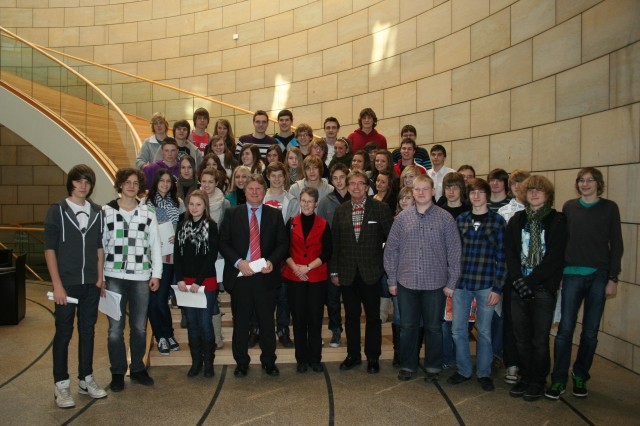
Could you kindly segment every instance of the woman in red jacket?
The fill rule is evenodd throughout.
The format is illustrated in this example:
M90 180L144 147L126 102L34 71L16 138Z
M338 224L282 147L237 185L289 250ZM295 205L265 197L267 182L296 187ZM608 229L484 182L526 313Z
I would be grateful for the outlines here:
M327 263L331 254L331 234L328 222L314 213L318 202L318 190L311 187L306 187L301 190L300 199L301 213L288 221L287 225L290 235L290 256L287 260L282 276L288 283L288 294L293 323L297 372L304 373L309 365L316 373L324 370L321 360L322 343L321 334L324 306L329 284Z

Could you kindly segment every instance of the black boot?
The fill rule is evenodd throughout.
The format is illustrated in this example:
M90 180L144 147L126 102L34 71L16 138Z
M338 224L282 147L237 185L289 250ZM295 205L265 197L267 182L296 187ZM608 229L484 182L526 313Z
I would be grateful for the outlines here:
M214 377L214 370L213 365L215 357L215 353L216 347L215 340L203 340L204 365L204 377L209 378Z
M200 372L202 368L203 359L202 354L201 339L193 339L189 338L188 345L189 343L190 352L192 360L192 365L188 373L188 377L193 377L197 376Z
M393 350L394 352L392 364L394 367L400 365L399 359L400 339L400 325L392 324Z

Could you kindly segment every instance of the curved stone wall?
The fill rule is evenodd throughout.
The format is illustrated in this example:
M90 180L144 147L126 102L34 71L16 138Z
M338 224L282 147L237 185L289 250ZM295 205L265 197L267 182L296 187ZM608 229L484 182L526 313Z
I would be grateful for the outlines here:
M640 195L636 183L640 177L640 4L635 0L279 0L150 0L144 1L86 0L0 0L0 24L35 42L166 83L211 96L251 110L291 108L297 123L305 122L319 130L325 116L337 116L343 125L342 136L354 129L359 110L371 106L379 116L378 130L387 136L391 146L398 146L400 129L405 123L417 126L419 145L443 144L448 150L447 165L473 164L482 176L495 167L526 169L545 174L556 184L556 205L574 197L573 182L580 166L598 166L603 170L607 184L605 196L618 202L624 223L625 253L618 297L607 302L598 352L640 373L640 320L636 306L640 300L640 257L638 249L640 214ZM149 114L162 103L149 103ZM122 95L113 89L114 100Z

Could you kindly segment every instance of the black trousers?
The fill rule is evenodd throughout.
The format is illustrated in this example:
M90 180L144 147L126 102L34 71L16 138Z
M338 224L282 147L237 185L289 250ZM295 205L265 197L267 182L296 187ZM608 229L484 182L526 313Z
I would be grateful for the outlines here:
M519 365L519 361L515 338L513 330L513 325L511 311L511 294L515 291L510 283L504 285L503 292L503 311L502 315L504 320L503 329L503 359L506 367L517 366Z
M341 303L341 292L340 287L336 286L329 282L329 284L325 303L327 307L327 311L329 319L328 326L330 330L338 329L342 330Z
M380 302L381 293L378 279L373 285L367 285L363 282L359 272L357 272L354 281L348 285L340 285L342 293L345 311L345 323L347 342L347 349L348 355L357 358L361 358L361 341L360 319L362 311L362 306L364 306L366 319L365 334L365 354L368 360L375 360L379 359L381 352L381 335Z
M295 349L295 355L297 363L319 363L321 360L322 344L321 335L324 307L324 303L329 285L327 281L311 283L307 282L300 282L288 281L288 293L289 305L293 319L293 326Z
M74 321L77 311L77 320L79 340L78 345L78 378L83 381L86 376L93 373L93 362L95 327L98 315L98 307L100 296L100 290L93 282L88 284L65 287L68 297L78 298L78 304L69 303L65 305L55 305L55 324L56 330L54 338L52 351L53 357L53 368L54 382L65 380L69 379L68 368L68 350L74 327Z
M262 364L276 362L276 339L274 327L275 289L271 284L265 283L261 273L250 277L242 277L238 278L231 293L231 298L234 328L233 333L232 350L235 361L239 365L248 365L251 360L248 353L248 339L251 314L254 310L261 328L259 343L262 352L260 358Z
M550 359L549 336L556 304L556 297L545 290L537 289L534 299L522 300L517 292L513 291L511 295L511 310L514 332L519 360L519 372L524 383L536 383L544 385L550 370Z

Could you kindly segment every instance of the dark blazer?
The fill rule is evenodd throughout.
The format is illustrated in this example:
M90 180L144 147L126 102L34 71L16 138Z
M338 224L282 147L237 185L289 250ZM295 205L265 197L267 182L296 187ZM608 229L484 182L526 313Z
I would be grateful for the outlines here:
M530 275L524 278L525 283L534 290L538 287L543 287L550 293L555 295L558 289L563 276L564 260L564 255L568 237L566 217L557 211L553 211L542 220L545 237L546 251L540 263L532 271ZM523 277L521 261L522 245L522 232L527 222L526 211L519 211L509 220L504 240L506 260L508 271L507 283L511 284L516 280Z
M329 266L330 273L338 273L339 282L341 286L347 286L353 283L357 269L366 285L377 284L384 273L383 262L383 245L388 235L393 221L391 212L388 206L369 197L365 205L365 211L360 233L359 240L356 242L352 221L352 202L345 202L335 210L332 226L333 251Z
M223 276L223 281L225 289L232 293L239 271L234 265L238 259L245 259L249 247L250 235L247 205L242 205L226 210L220 229L220 235L219 250L225 261ZM263 205L260 230L260 246L262 256L273 264L273 272L262 277L264 282L275 287L280 281L280 264L288 256L289 242L281 212L279 210ZM258 274L257 277L263 274Z

